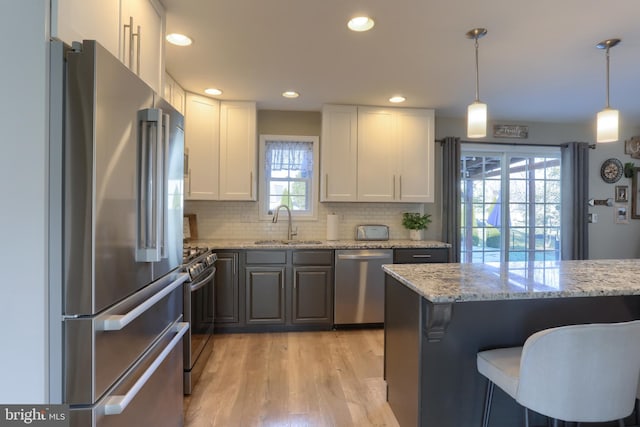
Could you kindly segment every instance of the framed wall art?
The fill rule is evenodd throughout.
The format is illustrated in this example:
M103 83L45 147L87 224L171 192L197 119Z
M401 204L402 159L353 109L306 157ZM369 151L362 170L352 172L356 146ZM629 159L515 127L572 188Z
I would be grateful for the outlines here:
M640 176L639 172L640 168L635 168L632 179L631 198L631 219L640 219L640 198L638 193L640 190L639 179L640 181Z
M615 189L615 202L618 203L624 203L628 202L628 186L624 185L620 185L622 186L616 186Z
M615 207L615 222L619 224L628 224L629 222L628 211L627 205L625 204L616 204Z

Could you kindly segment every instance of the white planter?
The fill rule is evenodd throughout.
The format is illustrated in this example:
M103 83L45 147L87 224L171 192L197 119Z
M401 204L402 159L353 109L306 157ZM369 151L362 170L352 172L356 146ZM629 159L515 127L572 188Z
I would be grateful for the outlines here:
M410 240L417 241L422 240L422 230L409 230L409 236Z

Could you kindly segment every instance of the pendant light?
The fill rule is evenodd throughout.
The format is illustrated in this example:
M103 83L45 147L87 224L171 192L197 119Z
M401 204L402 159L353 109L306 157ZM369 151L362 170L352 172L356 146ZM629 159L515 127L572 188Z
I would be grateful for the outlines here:
M475 41L475 59L476 81L476 86L475 101L468 106L467 117L467 138L481 138L486 137L487 117L487 105L479 101L479 93L478 48L478 40L487 34L487 30L484 28L476 28L466 32L466 37Z
M618 140L619 115L619 111L611 108L609 100L609 83L610 79L609 75L610 63L610 48L615 46L622 40L618 39L608 39L597 44L596 47L600 49L606 49L606 107L597 114L597 137L596 139L598 143L614 142Z

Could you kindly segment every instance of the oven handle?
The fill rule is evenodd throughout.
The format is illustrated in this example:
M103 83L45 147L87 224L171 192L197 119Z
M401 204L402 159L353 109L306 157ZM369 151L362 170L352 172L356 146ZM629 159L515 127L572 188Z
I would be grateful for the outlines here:
M116 395L109 397L104 407L105 415L117 415L123 412L141 389L155 372L160 365L181 340L183 336L189 328L189 323L185 322L179 322L173 327L176 334L164 349L142 375L124 395Z
M194 283L190 285L190 292L194 292L200 289L206 285L209 281L215 275L216 269L217 268L213 267L210 274L207 275L207 277Z
M103 331L116 331L121 330L130 323L186 281L189 275L185 273L181 273L176 280L159 292L154 295L132 310L123 315L110 315L98 321L96 326L96 330Z

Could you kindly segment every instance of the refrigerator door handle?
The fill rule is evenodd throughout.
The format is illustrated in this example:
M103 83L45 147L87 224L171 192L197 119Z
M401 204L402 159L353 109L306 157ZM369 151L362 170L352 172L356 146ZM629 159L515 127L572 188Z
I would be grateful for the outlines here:
M162 123L163 117L162 111L158 109L146 109L138 111L138 119L139 131L138 135L137 170L138 187L137 204L137 221L136 262L157 262L161 260L162 235L164 227L164 216L161 211L164 210L163 196L164 190L163 180L164 172L164 162L162 152L164 143Z
M181 340L183 336L189 328L189 322L179 322L173 327L176 334L169 343L142 375L124 395L115 395L108 398L104 407L105 415L117 415L122 413L127 407L165 359Z
M150 298L146 300L141 304L137 306L132 310L122 315L115 315L99 316L96 320L96 330L101 331L117 331L121 330L167 295L180 286L187 280L188 274L184 273L180 273L176 279L161 291L155 294Z
M158 175L158 182L161 187L161 196L159 200L161 204L159 211L159 215L161 219L161 224L160 257L164 259L168 258L168 243L167 241L169 222L169 161L170 123L170 115L162 113L162 138L159 142L161 150L159 151L160 155L161 168Z

